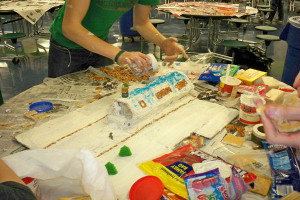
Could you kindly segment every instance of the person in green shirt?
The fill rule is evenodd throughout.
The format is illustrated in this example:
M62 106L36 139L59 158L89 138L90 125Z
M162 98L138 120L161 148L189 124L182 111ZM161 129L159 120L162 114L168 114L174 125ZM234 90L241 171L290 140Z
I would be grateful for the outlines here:
M140 52L131 52L123 50L106 42L109 30L115 21L132 8L133 8L133 23L134 27L140 34L145 39L161 47L166 55L165 61L171 65L177 58L180 52L186 59L188 57L184 50L176 44L177 39L172 37L166 38L153 26L149 19L151 6L159 4L161 0L66 0L65 4L59 11L50 29L51 33L48 66L48 77L55 77L85 69L90 66L100 65L105 66L108 60L112 60L120 65L124 65L134 63L139 67L145 71L151 63L150 59L144 54Z

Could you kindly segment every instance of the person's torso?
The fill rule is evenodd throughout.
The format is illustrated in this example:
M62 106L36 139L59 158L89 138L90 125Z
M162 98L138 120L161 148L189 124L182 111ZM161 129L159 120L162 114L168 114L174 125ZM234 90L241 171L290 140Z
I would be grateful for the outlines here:
M155 5L160 1L154 0L91 0L89 8L82 22L82 24L85 28L98 37L104 40L106 39L109 33L109 30L115 21L116 21L124 14L128 11L137 3L141 3L147 5ZM62 30L62 23L66 6L66 2L65 5L59 10L55 19L50 29L53 38L60 44L68 48L74 49L83 48L78 45L70 40L64 37Z

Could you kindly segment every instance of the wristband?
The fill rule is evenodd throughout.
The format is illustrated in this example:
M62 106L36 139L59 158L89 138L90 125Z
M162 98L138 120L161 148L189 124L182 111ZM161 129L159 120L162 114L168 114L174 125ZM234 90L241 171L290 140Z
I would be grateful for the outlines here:
M120 50L116 55L114 61L117 63L118 58L122 55L120 54L122 54L126 51L123 50Z

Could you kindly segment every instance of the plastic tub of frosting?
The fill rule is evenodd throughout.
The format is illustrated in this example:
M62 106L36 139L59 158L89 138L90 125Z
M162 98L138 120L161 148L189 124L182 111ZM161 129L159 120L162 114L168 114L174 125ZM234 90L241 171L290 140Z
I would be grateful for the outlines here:
M242 81L234 77L228 76L229 77L223 76L220 79L220 83L218 89L219 91L219 95L225 97L235 97L237 93L238 87L242 82Z
M256 110L256 106L255 101L257 100L261 100L265 105L266 101L261 97L252 95L248 95L242 94L240 98L240 102L241 104L239 114L239 121L245 124L253 124L251 125L257 124L261 122L260 117Z

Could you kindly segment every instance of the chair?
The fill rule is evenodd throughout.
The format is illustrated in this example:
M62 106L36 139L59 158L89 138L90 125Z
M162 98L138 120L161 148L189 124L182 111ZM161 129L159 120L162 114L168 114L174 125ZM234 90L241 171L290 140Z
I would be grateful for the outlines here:
M183 36L183 37L187 37L188 25L188 24L190 20L190 18L185 17L181 16L176 19L183 20L184 21L185 27L185 32Z
M228 58L231 58L231 63L234 64L235 62L235 50L238 49L243 48L247 48L249 45L249 43L243 41L237 40L224 40L220 42L219 45L225 47L225 51L227 52L227 48L230 48L232 51L231 57Z
M278 41L280 40L279 36L271 35L256 35L256 38L264 41L266 48L266 52L268 47L272 41Z
M262 22L263 20L263 26L265 23L265 18L267 14L267 13L274 12L274 10L270 8L258 8L258 10L262 13L263 17Z
M134 37L136 36L140 36L140 35L133 27L133 9L130 9L128 12L123 15L120 19L120 29L122 36L122 40L124 43L124 38L126 37L131 38L131 42L134 42Z
M1 47L7 48L15 52L16 57L13 58L12 61L14 64L18 64L19 63L18 52L16 47L17 41L20 38L22 38L26 36L25 32L24 34L24 29L23 25L22 18L18 17L18 15L12 12L9 12L0 14L4 16L0 16L0 24L2 35L0 35L0 39L2 41L3 39L3 42L0 46ZM11 29L8 33L8 31L5 31L4 26L5 24L6 26L10 23L12 31ZM7 42L10 40L11 40L12 45ZM16 22L19 22L19 26L17 26ZM7 16L11 16L10 17L8 20Z
M42 66L42 63L40 63L36 64L36 61L41 61L41 58L46 58L47 56L47 52L46 48L39 44L38 45L37 39L36 39L32 37L28 37L30 38L26 38L21 41L23 51L25 55L24 56L25 61L27 66L35 70L41 66Z
M236 28L237 26L237 32L238 30L237 37L239 33L239 31L240 29L243 24L243 37L244 39L244 34L245 34L247 27L248 22L249 24L248 20L244 19L236 18L232 18L227 21L230 23L235 24Z
M277 28L276 27L268 26L255 26L255 29L258 30L263 31L264 36L265 35L269 33L267 32L272 32L277 30Z
M161 19L150 19L150 21L156 29L158 25L161 24L165 23L165 20ZM141 52L145 51L144 50L144 43L146 43L145 39L141 36L140 38L141 46ZM155 55L156 48L156 44L154 44L154 51L153 49L154 53L153 54ZM135 31L136 31L134 27L131 27L130 30ZM162 58L162 53L160 49L160 58Z
M238 30L231 30L231 29L224 31L219 31L218 33L218 37L214 47L214 52L216 52L216 46L220 46L224 47L224 54L226 54L228 55L228 49L231 49L232 51L231 56L224 56L225 55L218 56L216 57L229 61L231 61L232 65L235 61L235 53L236 49L247 48L249 45L249 43L239 39L239 31L242 25L243 25L243 36L244 36L247 26L244 25L248 24L248 20L244 19L235 18L231 18L231 19L226 20L227 22L235 25L237 29ZM220 39L220 36L223 35L227 36L226 39ZM232 38L228 38L229 35L233 35L236 37Z

